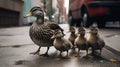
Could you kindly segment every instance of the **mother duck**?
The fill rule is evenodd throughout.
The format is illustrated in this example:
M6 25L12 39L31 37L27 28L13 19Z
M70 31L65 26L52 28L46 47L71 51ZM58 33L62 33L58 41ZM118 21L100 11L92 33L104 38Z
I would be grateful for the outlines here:
M62 31L64 30L58 25L54 23L46 22L44 22L44 12L42 8L40 7L33 7L30 11L28 15L26 17L32 16L36 17L36 21L34 22L33 23L30 28L29 33L30 37L35 44L39 46L38 50L34 52L33 52L29 54L34 54L35 56L35 54L39 55L40 49L42 47L47 47L47 49L46 53L41 55L42 56L50 56L48 55L48 51L51 45L52 47L53 45L53 40L50 38L52 37L54 32L56 31L54 30L58 30L58 29Z

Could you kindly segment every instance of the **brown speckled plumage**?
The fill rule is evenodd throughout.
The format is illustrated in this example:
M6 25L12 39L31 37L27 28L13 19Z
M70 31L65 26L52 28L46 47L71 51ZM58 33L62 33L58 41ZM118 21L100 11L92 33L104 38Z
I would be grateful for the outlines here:
M105 43L103 39L101 39L98 33L98 28L93 26L91 27L90 28L90 38L88 39L88 43L90 46L91 48L92 46L92 55L95 55L95 50L100 50L99 56L100 54L101 56L102 49L105 45Z
M53 44L53 40L49 38L53 37L52 36L54 32L55 31L51 29L47 26L46 26L43 24L40 25L35 22L36 23L32 23L34 24L30 27L30 33L29 31L30 35L30 36L34 43L38 45L39 46L45 47L48 46L52 46Z
M53 39L54 37L54 42L53 43L55 48L60 51L60 57L61 55L61 54L63 51L67 51L67 53L66 57L68 57L68 51L71 47L72 49L72 43L63 37L64 36L61 31L57 30L59 31L56 31L52 37Z
M88 47L87 39L85 37L85 29L83 27L79 27L78 32L78 37L76 38L74 43L78 49L78 53L77 56L80 56L79 51L82 50L86 50L87 54L86 57L88 55L88 51L89 45Z
M73 50L75 47L74 42L76 37L78 36L75 34L75 28L74 27L70 27L69 29L70 35L68 39L72 44L73 46Z

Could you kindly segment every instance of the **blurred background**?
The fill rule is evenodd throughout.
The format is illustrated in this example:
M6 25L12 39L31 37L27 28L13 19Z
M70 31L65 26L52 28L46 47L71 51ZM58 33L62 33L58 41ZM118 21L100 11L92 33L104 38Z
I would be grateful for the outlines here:
M0 27L18 26L30 25L31 24L35 21L36 18L32 17L27 18L23 18L29 11L32 7L36 6L40 6L43 7L46 13L45 19L46 18L51 22L55 22L59 24L67 23L72 24L76 24L78 27L83 21L83 25L86 27L88 27L95 22L97 22L98 26L102 28L103 27L107 26L116 27L120 28L120 24L119 20L120 16L118 15L120 15L119 10L120 12L119 5L119 0L110 0L112 1L104 0L105 1L99 0L0 0ZM73 20L69 19L72 17ZM101 4L103 5L100 5Z
M120 67L120 43L119 45L120 37L120 0L0 0L0 67ZM46 12L45 19L46 17L49 22L54 22L60 25L61 28L63 28L66 35L65 38L68 38L69 34L70 34L69 29L69 25L74 26L79 26L82 22L85 27L87 32L90 29L86 27L88 27L95 22L96 23L98 24L100 37L101 36L105 41L106 45L102 53L102 58L96 58L85 59L81 57L79 58L75 58L74 55L75 52L70 52L71 59L60 59L56 58L59 52L56 51L54 47L51 47L50 51L49 52L50 56L49 58L45 58L40 56L29 55L30 52L34 51L39 47L33 43L29 36L29 30L30 26L36 19L37 18L33 17L24 18L25 14L26 16L30 10L30 9L35 6L39 6L43 7L45 12ZM41 54L43 54L46 50L47 49L43 47L41 50ZM82 57L86 54L85 51L80 51ZM101 27L109 27L107 28L99 28Z
M0 0L0 27L15 26L19 26L28 25L32 23L34 20L35 22L35 18L33 17L27 18L23 18L23 16L27 15L27 14L32 7L37 6L42 6L46 12L46 15L48 19L49 17L49 21L53 22L56 21L56 23L66 23L67 17L69 0Z

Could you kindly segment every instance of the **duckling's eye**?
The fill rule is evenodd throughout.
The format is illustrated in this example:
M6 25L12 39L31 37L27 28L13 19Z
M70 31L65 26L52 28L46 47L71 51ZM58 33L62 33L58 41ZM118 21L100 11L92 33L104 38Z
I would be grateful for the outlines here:
M94 30L96 29L92 29L90 30Z
M81 30L84 31L86 30Z
M58 33L59 32L55 32L54 35L57 35Z

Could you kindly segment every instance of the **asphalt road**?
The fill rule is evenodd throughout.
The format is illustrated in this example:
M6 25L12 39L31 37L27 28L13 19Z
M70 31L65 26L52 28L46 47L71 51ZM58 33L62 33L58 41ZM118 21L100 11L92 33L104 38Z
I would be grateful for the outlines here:
M29 26L24 26L26 27L19 27L5 28L1 28L0 31L0 67L120 67L120 55L118 54L120 50L120 44L119 46L120 37L120 33L119 29L100 29L100 33L101 37L103 37L106 43L107 47L104 48L102 53L102 57L92 57L88 59L87 59L82 56L85 56L86 52L84 51L80 51L81 57L75 57L76 53L76 51L74 51L70 50L69 53L70 59L66 59L58 58L58 56L59 52L54 49L56 48L52 47L50 48L49 53L50 57L44 57L36 55L30 55L29 53L34 51L37 50L38 46L33 43L29 37L28 33L29 31ZM69 35L68 30L68 26L65 24L61 25L60 25L64 30L65 28L65 33L68 35ZM41 54L45 53L46 49L47 48L43 47L42 48L40 52ZM117 61L115 62L111 62L110 59L113 59ZM64 51L63 55L67 54ZM66 38L69 36L64 37Z

